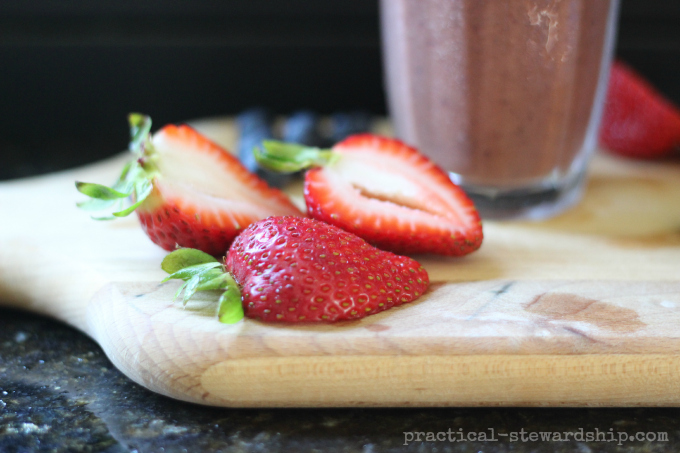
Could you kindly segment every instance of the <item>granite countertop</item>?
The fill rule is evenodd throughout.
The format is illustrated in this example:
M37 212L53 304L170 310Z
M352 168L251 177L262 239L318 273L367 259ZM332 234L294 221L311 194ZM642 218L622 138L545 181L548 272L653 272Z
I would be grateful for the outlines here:
M35 315L7 309L0 309L0 453L23 452L230 452L475 452L680 452L680 409L666 408L590 409L465 408L355 409L229 409L204 407L177 401L152 393L130 381L111 364L98 345L79 332L58 322ZM668 441L618 441L619 435L638 433L667 433ZM531 434L541 432L565 437L564 432L578 437L551 442L531 441ZM483 431L490 441L449 442L448 437L458 440L460 433L473 434L480 438ZM615 441L590 441L584 436L597 430ZM418 442L415 432L446 433L438 435L446 441L428 440L425 433ZM405 445L408 434L413 433L413 440ZM527 441L521 442L522 430Z

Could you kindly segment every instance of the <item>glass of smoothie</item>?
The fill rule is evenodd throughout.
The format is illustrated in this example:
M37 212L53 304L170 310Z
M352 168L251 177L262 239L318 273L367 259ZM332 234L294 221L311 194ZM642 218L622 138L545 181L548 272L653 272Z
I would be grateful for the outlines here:
M597 135L612 56L618 13L618 0L381 0L381 22L387 94L390 114L398 137L417 147L450 173L451 178L465 190L476 204L483 218L492 219L530 218L537 219L549 217L577 202L581 196L587 163L597 145Z

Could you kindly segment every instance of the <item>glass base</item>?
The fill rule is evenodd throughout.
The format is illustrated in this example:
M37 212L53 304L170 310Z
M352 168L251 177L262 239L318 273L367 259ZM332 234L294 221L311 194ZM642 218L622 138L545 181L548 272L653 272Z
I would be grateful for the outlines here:
M577 203L582 196L585 177L585 172L580 172L555 184L553 177L549 181L518 189L507 189L475 185L466 183L464 178L457 174L450 174L452 180L464 190L474 203L483 220L540 220L555 216Z

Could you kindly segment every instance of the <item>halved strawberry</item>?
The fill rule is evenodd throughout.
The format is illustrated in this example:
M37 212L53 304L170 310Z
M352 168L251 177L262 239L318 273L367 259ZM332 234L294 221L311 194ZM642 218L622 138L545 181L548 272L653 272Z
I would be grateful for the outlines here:
M669 101L641 76L621 61L616 61L612 67L600 133L600 142L607 149L617 154L638 158L657 158L669 155L680 147L680 109Z
M94 199L78 204L81 208L98 211L105 210L109 215L93 217L101 219L125 216L136 210L143 228L152 241L167 250L172 250L179 246L196 248L213 255L222 255L237 235L252 222L273 215L303 215L280 190L271 188L263 181L246 170L235 157L188 126L169 125L150 136L151 120L145 116L133 113L130 118L133 139L129 148L137 157L125 167L122 175L112 188L89 183L76 183L78 190ZM125 207L125 200L132 196L135 201L131 206Z
M413 259L377 249L358 237L332 225L314 219L295 217L271 217L252 224L237 237L230 248L223 265L213 258L193 249L179 249L166 256L161 267L171 275L167 279L179 279L187 281L177 292L177 297L184 291L183 302L187 302L197 290L224 290L218 301L218 315L221 322L230 323L240 320L243 315L267 322L330 322L362 318L412 301L424 294L429 285L429 278L425 269Z
M480 218L472 202L462 190L452 182L446 173L414 148L398 140L369 134L361 134L352 136L337 144L330 151L271 141L263 141L263 149L254 151L261 165L277 171L287 172L314 167L306 173L304 193L309 216L340 227L361 237L380 248L398 253L429 253L453 256L465 255L479 248L483 238Z

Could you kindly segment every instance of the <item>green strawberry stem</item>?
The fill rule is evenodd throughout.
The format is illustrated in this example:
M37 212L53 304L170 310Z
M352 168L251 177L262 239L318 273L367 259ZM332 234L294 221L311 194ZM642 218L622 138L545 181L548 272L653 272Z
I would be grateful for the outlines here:
M229 289L221 295L218 301L218 317L220 322L227 324L233 324L244 318L244 312L242 304L242 300L240 291L236 291Z
M232 276L219 261L210 255L199 250L188 248L179 248L166 256L161 264L161 268L170 275L161 282L176 279L185 281L176 292L175 299L184 293L182 298L184 306L197 291L221 290L223 291L218 300L218 307L217 312L220 322L229 324L236 323L244 317L240 288Z
M141 154L143 145L149 140L152 123L150 117L139 113L132 113L128 115L128 120L130 125L131 139L129 146L130 152Z
M279 173L292 173L313 167L325 166L334 162L339 157L331 150L327 150L295 144L282 142L273 140L263 140L261 148L255 147L253 151L256 160L260 166Z
M96 212L91 217L97 220L106 220L129 215L150 195L153 189L152 181L156 174L156 168L153 162L154 153L150 133L152 121L148 116L133 112L129 117L131 140L128 148L135 156L134 160L126 164L117 181L110 187L92 183L76 182L76 189L91 199L76 204L83 210ZM135 200L131 205L125 201L131 197Z

